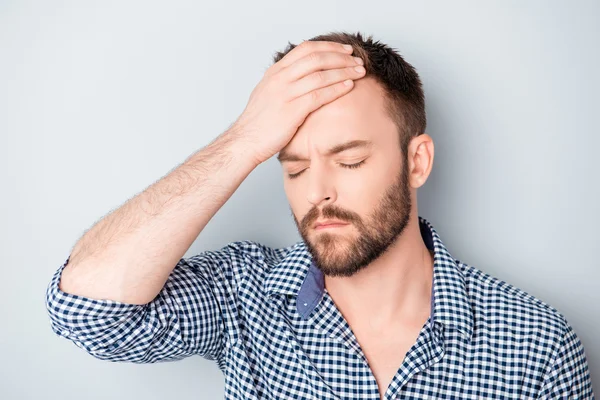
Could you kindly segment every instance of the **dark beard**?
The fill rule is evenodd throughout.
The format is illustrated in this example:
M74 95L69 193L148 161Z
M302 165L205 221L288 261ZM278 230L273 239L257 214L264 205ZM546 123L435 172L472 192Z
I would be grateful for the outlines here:
M408 183L408 170L406 161L394 184L387 189L374 212L369 215L367 224L363 223L362 218L353 213L340 210L334 205L323 207L321 217L317 208L312 208L303 220L301 227L292 212L292 216L316 266L321 270L324 275L334 277L350 277L367 266L385 252L403 232L408 224L412 205ZM318 233L316 246L308 240L308 233L319 216L324 219L337 219L354 225L359 232L358 239L348 244L336 234L325 232ZM350 226L338 229L352 229Z

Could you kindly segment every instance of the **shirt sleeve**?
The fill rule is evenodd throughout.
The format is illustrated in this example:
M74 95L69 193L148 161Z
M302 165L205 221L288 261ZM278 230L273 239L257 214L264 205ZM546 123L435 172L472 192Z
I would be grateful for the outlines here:
M582 343L569 323L565 319L566 329L554 360L549 371L545 376L542 389L540 393L539 399L567 399L594 400L595 398L593 391L590 374L584 348Z
M130 304L112 300L90 298L64 292L59 287L62 272L68 263L70 256L54 274L46 290L46 306L54 333L70 340L76 345L98 359L117 362L150 363L179 360L192 355L199 355L207 359L219 361L227 341L226 327L237 307L236 274L232 266L243 263L243 258L234 252L237 247L228 245L217 251L206 251L192 257L180 259L159 294L150 302L144 305Z

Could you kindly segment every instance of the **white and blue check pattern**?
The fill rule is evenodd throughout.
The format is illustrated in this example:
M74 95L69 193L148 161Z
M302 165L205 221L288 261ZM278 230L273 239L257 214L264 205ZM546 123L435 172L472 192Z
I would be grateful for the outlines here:
M324 288L323 274L315 266L303 240L288 247L274 249L253 241L231 242L218 251L206 251L178 262L160 293L149 304L139 305L84 297L63 292L57 286L68 259L54 274L46 292L46 304L53 330L98 359L116 362L150 363L178 360L195 354L215 361L225 376L225 399L380 399L378 385L354 333ZM385 399L595 399L583 345L563 315L553 307L520 289L453 258L430 223L419 216L421 233L428 248L434 252L434 265L431 314L385 392Z

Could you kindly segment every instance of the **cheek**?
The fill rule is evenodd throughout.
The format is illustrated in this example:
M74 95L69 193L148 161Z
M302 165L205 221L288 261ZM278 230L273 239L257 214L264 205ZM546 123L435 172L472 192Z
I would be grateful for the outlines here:
M289 206L292 210L296 210L298 206L299 195L297 191L293 189L293 184L291 185L287 183L284 182L284 191L289 204Z
M305 195L293 190L290 191L286 190L286 194L289 206L290 211L294 216L299 223L301 223L303 218L310 209L311 208L306 208L307 204Z
M365 204L376 203L388 187L393 184L395 180L395 176L397 172L391 162L372 161L370 164L366 164L360 173L350 174L346 174L343 179L343 185L345 194L354 202L356 200L360 204L367 203Z

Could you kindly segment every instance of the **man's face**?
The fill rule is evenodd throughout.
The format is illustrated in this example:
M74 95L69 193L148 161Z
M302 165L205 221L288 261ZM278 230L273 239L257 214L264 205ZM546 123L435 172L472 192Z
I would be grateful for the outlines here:
M408 163L402 159L397 128L384 109L384 101L381 87L371 78L356 80L351 92L311 113L290 142L279 154L295 154L304 160L282 162L285 189L295 223L317 266L326 276L351 276L365 267L385 251L404 230L408 223L412 206L411 191L408 181ZM354 140L369 141L370 145L354 147L338 153L327 155L327 149ZM320 229L314 227L315 222L333 218L348 224L343 226ZM344 165L359 164L357 168L349 168ZM294 179L288 176L300 173Z

